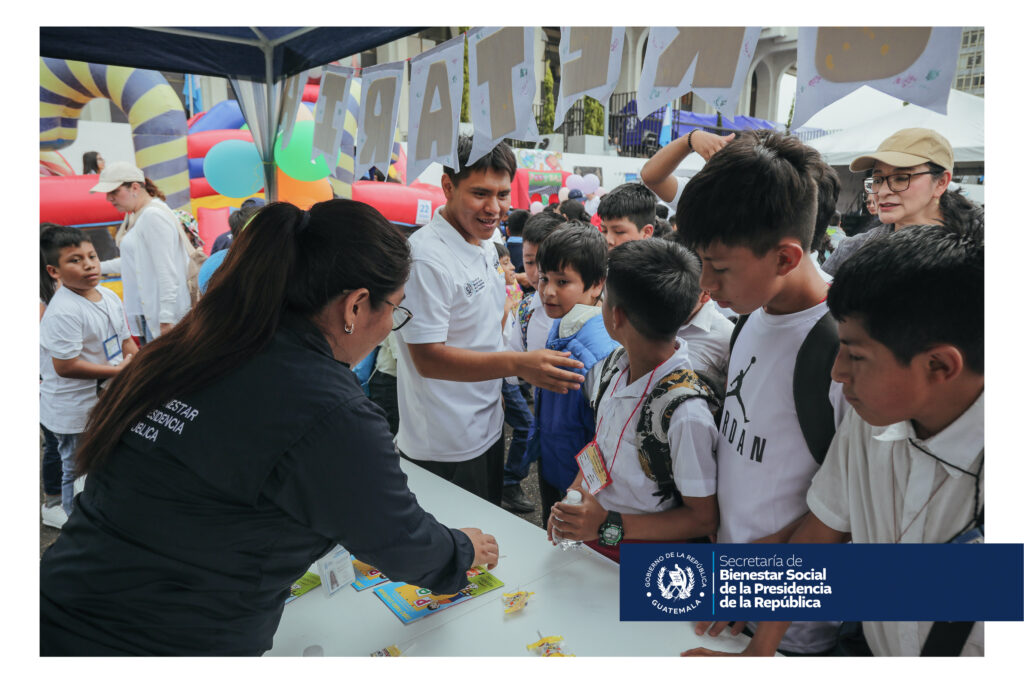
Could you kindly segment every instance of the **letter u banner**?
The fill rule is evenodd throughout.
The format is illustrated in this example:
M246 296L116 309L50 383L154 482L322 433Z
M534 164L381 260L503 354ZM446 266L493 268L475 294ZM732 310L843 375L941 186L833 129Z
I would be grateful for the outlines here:
M1019 621L1024 619L1024 547L1020 544L624 544L621 548L620 581L620 621L768 620L819 621Z

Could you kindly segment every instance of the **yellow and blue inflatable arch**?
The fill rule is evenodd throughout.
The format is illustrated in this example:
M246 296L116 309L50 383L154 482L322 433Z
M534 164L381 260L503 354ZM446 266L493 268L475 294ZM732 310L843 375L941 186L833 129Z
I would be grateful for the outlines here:
M186 134L187 130L185 113L177 95L161 74L156 71L48 58L40 58L40 149L54 150L69 146L77 138L77 123L83 107L94 98L108 98L128 117L132 130L136 164L166 194L168 205L173 209L188 209L190 200Z

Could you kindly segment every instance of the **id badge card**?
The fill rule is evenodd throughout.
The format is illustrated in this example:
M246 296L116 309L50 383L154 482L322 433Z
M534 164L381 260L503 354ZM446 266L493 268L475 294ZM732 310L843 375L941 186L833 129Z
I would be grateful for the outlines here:
M122 352L122 348L117 335L115 334L103 341L103 346L106 358L109 361L121 356Z
M326 555L317 562L317 572L321 578L321 583L327 590L328 596L333 596L338 590L354 581L354 572L351 555L343 546L337 545Z
M588 489L593 496L610 484L612 480L604 462L603 456L594 439L586 445L575 457Z

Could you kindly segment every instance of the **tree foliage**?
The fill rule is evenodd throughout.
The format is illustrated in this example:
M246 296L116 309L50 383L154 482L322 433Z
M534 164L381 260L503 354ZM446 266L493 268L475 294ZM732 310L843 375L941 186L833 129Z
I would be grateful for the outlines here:
M604 107L595 99L585 95L584 102L584 134L603 136L604 132Z
M463 71L463 85L460 121L464 123L470 122L470 92L469 61L468 50L464 50ZM460 35L464 34L468 31L470 27L458 27Z
M541 86L541 93L542 113L538 125L538 130L540 134L550 134L554 132L553 126L555 113L554 84L553 74L550 66L550 62L545 59L545 71Z

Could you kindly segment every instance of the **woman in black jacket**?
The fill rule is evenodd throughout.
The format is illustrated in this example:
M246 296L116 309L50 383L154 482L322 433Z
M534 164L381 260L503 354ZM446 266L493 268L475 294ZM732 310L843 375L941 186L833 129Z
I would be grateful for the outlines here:
M44 555L41 567L41 653L45 655L257 655L269 649L291 584L337 543L393 578L449 594L466 585L465 571L476 564L496 565L498 550L494 538L475 529L448 529L422 510L407 487L383 412L366 398L350 368L411 316L400 304L410 265L409 248L404 236L369 205L338 198L303 211L285 202L268 205L242 231L204 296L181 322L151 343L107 387L91 417L78 454L79 473L89 478L58 541Z

